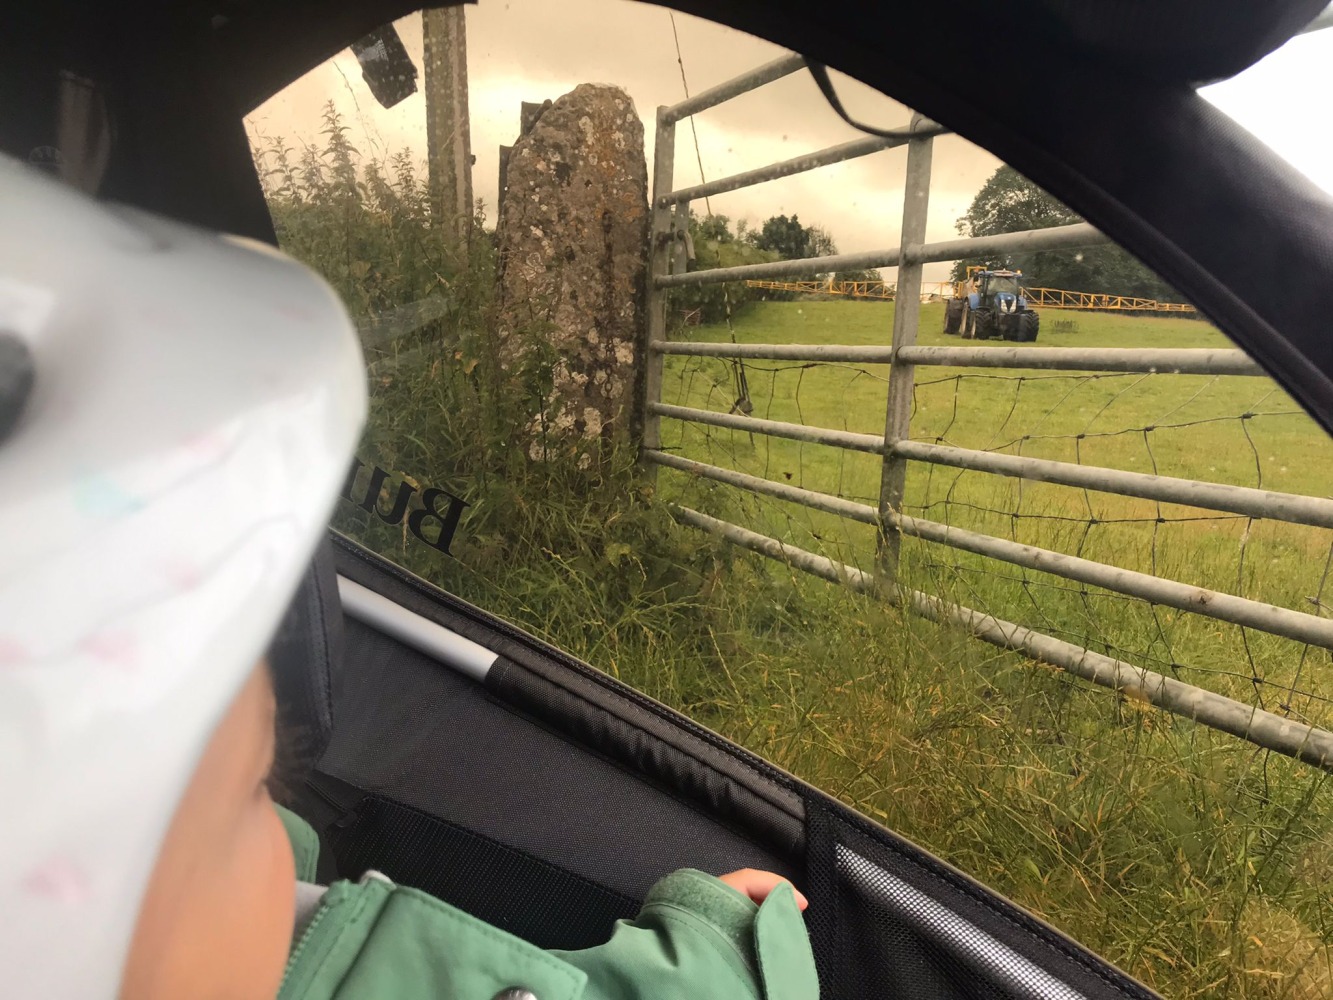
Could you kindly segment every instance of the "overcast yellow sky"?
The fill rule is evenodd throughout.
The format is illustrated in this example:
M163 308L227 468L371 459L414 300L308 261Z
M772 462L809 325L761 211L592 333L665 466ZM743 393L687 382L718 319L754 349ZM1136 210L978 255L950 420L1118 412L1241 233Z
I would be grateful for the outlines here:
M654 108L682 100L684 94L668 10L627 0L484 0L466 10L475 197L481 197L493 219L498 181L498 146L512 143L517 133L520 102L557 98L582 82L614 83L629 92L644 123L651 164ZM898 148L712 199L712 210L756 223L773 214L798 214L803 222L825 227L844 253L898 245L905 151ZM1327 190L1333 190L1333 156L1324 121L1326 67L1333 52L1333 30L1299 38L1239 79L1209 89L1208 97L1270 143ZM860 136L829 108L807 73L794 75L695 117L704 175L711 180ZM425 160L424 105L420 91L391 109L383 109L369 93L351 51L344 51L256 110L247 120L253 133L306 141L318 138L321 108L331 98L352 126L357 145L388 154L406 148ZM782 54L783 50L751 36L686 15L676 14L682 58L692 94ZM953 238L956 220L1000 161L954 135L935 142L928 240ZM890 127L908 123L907 108L843 77L838 85L853 115ZM682 122L676 138L676 186L696 183L701 176L688 122ZM411 15L396 24L415 63L421 65L420 15ZM945 278L949 264L928 265L927 280Z

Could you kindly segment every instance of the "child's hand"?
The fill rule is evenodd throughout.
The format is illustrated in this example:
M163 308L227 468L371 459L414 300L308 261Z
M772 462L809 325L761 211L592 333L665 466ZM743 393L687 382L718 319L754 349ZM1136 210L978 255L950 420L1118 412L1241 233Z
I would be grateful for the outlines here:
M775 887L781 884L790 884L789 880L771 872L747 868L719 876L719 880L747 896L756 903L762 903ZM804 911L808 905L808 900L793 887L793 891L799 910Z

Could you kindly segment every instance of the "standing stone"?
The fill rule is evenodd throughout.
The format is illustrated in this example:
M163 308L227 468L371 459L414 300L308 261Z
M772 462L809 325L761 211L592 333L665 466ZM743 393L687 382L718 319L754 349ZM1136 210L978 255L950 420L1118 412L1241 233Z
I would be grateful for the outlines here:
M541 103L521 101L520 110L520 138L527 135L533 128L543 112L552 106L553 101L547 100ZM499 149L499 181L498 185L499 199L497 210L497 229L503 229L503 215L505 196L507 189L507 173L508 159L512 151L512 146L501 145Z
M615 86L583 84L553 103L515 144L508 158L500 233L500 295L499 330L501 358L512 367L539 357L550 364L545 403L529 422L527 452L536 461L560 454L577 455L581 468L590 464L599 442L626 435L634 392L637 342L643 319L649 214L643 128L630 96Z

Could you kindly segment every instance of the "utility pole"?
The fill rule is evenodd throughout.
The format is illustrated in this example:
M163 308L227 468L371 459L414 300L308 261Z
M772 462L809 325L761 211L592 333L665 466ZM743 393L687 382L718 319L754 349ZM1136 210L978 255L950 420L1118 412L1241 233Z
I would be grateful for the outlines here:
M473 215L472 177L465 25L463 5L423 10L424 85L427 125L427 146L431 205L436 224L453 228L462 247L470 243Z

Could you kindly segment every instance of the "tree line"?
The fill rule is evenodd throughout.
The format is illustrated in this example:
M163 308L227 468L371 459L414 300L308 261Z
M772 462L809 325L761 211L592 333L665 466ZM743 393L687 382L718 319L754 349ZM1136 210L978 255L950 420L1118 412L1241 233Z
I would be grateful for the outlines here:
M691 211L688 225L696 257L689 269L697 270L836 255L839 251L833 236L820 226L802 224L797 214L771 216L756 228L743 218L734 223L728 215L716 214L701 217ZM672 296L672 307L678 318L697 312L697 319L706 323L725 321L728 309L734 316L756 300L791 300L797 293L752 288L741 281L721 285L691 286L677 290ZM882 281L880 273L874 270L827 272L815 268L806 274L792 276L787 280L820 279L831 277L835 280Z
M1180 296L1171 286L1126 251L1112 244L1087 248L1003 254L957 260L950 276L956 281L965 279L969 265L1022 271L1025 286L1152 298L1161 301L1180 301ZM839 252L835 241L826 228L801 223L797 215L773 215L754 228L745 218L734 223L727 215L690 216L689 225L696 255L692 270L828 256ZM962 236L977 237L1073 224L1083 221L1076 213L1008 165L1001 165L985 183L955 227ZM672 299L682 314L696 310L702 322L724 321L729 306L733 316L755 300L791 299L794 293L750 288L742 282L681 289ZM812 272L804 278L833 277L837 280L881 281L879 271Z
M1143 297L1166 301L1180 301L1179 295L1165 281L1127 252L1114 244L1087 248L997 255L959 260L954 266L952 280L964 280L968 265L1021 270L1025 286ZM975 237L1073 224L1084 221L1076 213L1008 165L1003 165L989 178L955 227L962 236Z

